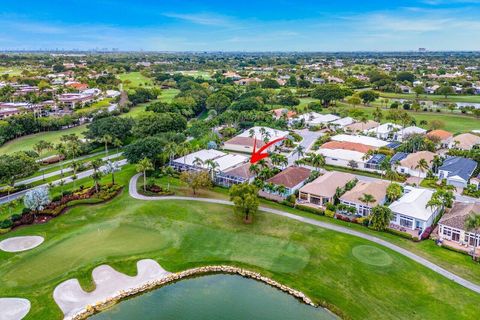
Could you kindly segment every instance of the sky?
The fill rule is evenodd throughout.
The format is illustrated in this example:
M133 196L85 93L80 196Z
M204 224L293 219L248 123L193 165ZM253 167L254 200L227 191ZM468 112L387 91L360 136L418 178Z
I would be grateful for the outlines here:
M409 51L424 47L431 51L440 50L480 50L480 0L422 0L418 1L336 0L287 1L283 0L203 1L178 0L174 1L152 0L21 0L1 0L0 17L0 50L79 49L84 50L107 48L116 48L120 50L169 51L397 51Z

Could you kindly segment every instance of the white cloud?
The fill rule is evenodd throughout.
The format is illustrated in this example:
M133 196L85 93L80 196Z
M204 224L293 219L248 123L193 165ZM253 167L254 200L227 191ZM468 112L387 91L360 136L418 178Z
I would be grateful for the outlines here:
M182 13L164 13L163 15L167 17L181 20L186 21L190 23L209 26L229 26L233 24L228 17L221 16L213 14L207 13L192 13L188 14Z

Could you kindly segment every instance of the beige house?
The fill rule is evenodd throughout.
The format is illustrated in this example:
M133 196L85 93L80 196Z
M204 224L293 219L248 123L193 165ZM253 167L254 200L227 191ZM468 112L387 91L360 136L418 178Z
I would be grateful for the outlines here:
M470 150L476 145L480 144L480 136L475 135L470 133L465 133L454 137L453 140L453 147L456 148L464 150Z
M363 132L365 130L369 130L378 127L380 124L377 122L372 120L368 120L366 123L360 122L353 123L349 125L345 126L345 128L344 128L346 132L357 133Z
M368 182L362 181L357 183L357 185L349 191L345 192L340 198L340 202L346 205L351 206L356 208L357 215L368 216L371 212L372 208L378 205L382 205L385 203L386 197L387 188L390 183L386 181L380 181ZM365 194L373 195L374 201L368 204L361 201L360 199L364 197Z
M471 212L480 213L480 203L455 202L452 208L446 213L442 217L439 222L439 228L438 235L440 239L446 241L447 244L451 245L451 243L462 246L467 251L473 247L475 243L475 232L465 230L465 221L467 217ZM476 240L477 247L480 245L480 230L478 230Z
M438 130L433 130L427 133L427 137L431 138L436 139L440 142L438 143L441 148L451 148L453 144L453 134L447 131L440 129L436 129Z
M315 180L307 184L299 189L299 193L298 204L311 204L319 206L323 206L328 203L333 201L337 188L342 188L350 181L354 180L355 176L351 174L347 173L333 171L329 171Z
M432 168L432 161L435 155L436 154L428 151L421 151L409 154L406 158L402 159L396 167L397 172L404 174L407 174L414 177L425 178L428 170ZM420 168L419 163L423 158L428 165L428 169L423 168Z

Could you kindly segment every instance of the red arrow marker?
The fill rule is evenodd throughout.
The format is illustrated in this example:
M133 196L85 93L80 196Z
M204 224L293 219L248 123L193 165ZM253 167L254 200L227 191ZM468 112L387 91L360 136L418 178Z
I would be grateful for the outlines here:
M251 156L250 163L253 164L269 156L269 154L267 153L261 153L265 150L274 144L278 142L287 139L285 138L279 138L269 142L258 150L257 152L256 147L256 139L255 137L253 151Z

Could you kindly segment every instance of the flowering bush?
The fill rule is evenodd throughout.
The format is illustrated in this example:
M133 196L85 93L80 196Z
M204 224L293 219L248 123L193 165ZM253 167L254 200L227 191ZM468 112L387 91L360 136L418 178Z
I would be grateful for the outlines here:
M421 236L421 240L424 240L429 238L431 233L433 230L433 228L431 227L427 227L424 231Z

